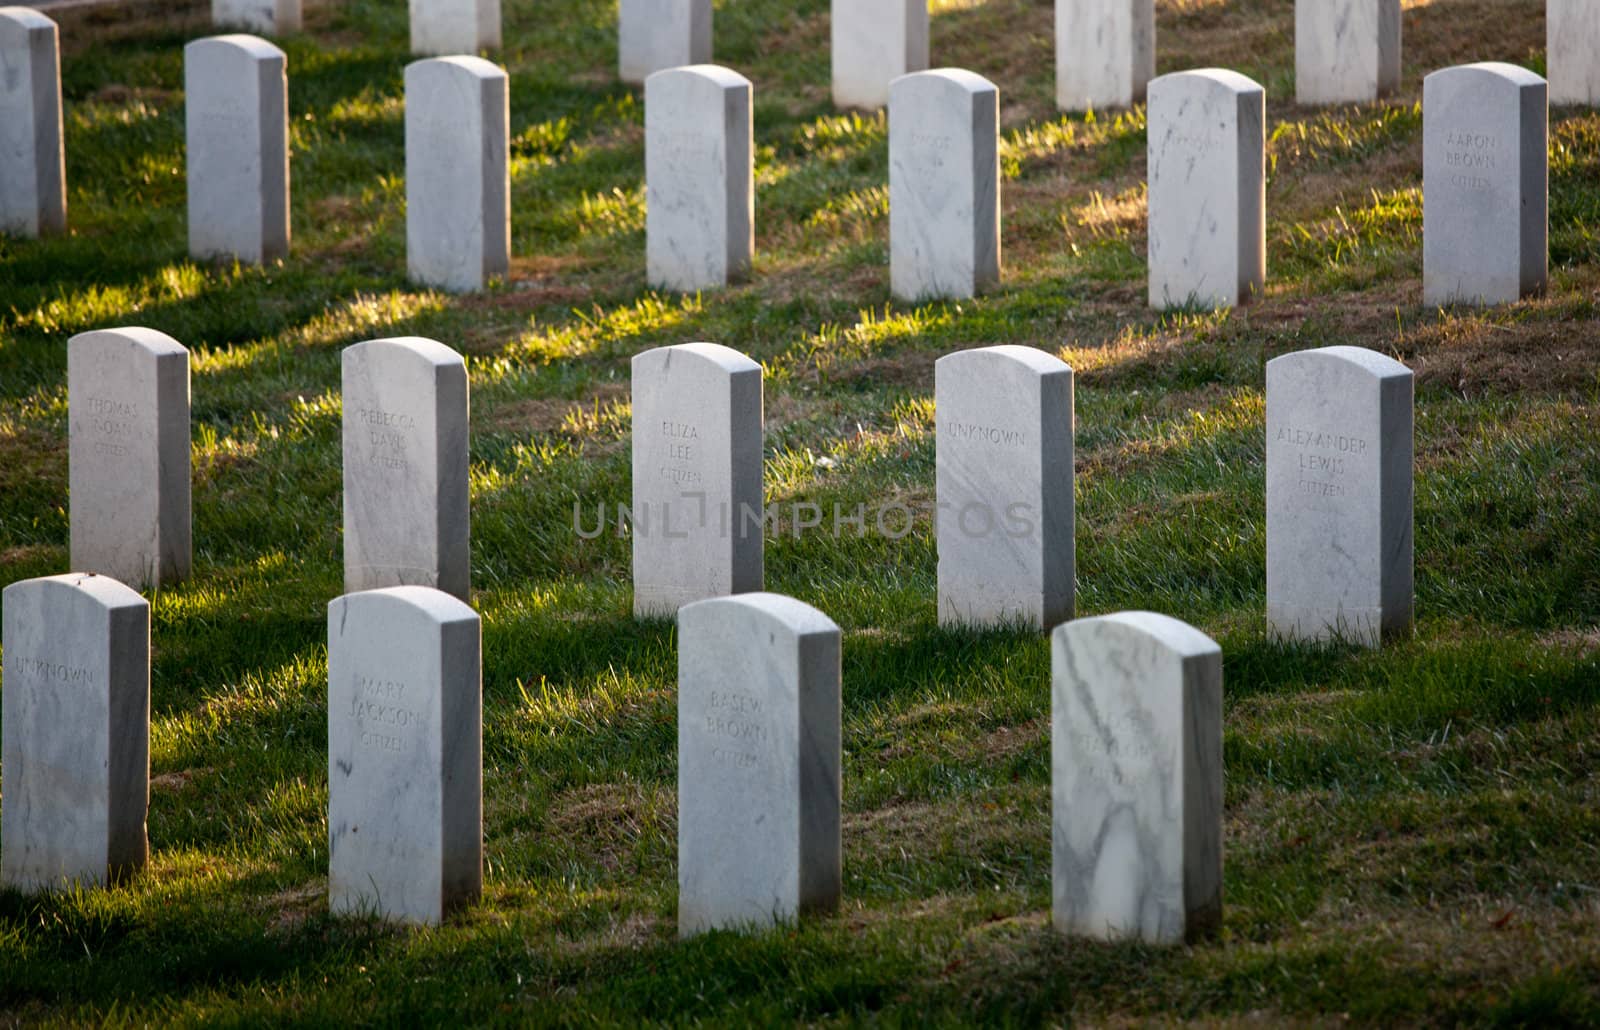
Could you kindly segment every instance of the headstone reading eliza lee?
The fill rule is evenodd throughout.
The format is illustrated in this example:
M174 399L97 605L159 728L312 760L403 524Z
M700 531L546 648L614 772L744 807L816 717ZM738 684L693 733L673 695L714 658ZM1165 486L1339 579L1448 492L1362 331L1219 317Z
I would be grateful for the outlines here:
M406 68L406 171L408 271L413 281L454 292L480 291L491 277L507 274L510 264L510 196L508 154L509 120L509 83L505 71L477 57L447 57L414 62Z
M190 388L189 351L161 332L142 327L91 331L72 337L68 343L70 553L74 569L106 575L138 588L168 585L189 575L191 565Z
M835 105L842 108L877 109L889 102L891 82L898 77L927 69L929 62L929 26L927 0L831 0L831 42L832 96Z
M1147 85L1155 73L1155 0L1056 0L1055 13L1056 49L1056 87L1058 108L1074 111L1130 106L1145 98Z
M713 16L711 0L618 0L619 75L623 82L634 84L644 83L653 73L672 68L709 63L712 59L712 34Z
M1296 100L1302 104L1331 104L1374 100L1397 91L1400 83L1402 33L1400 0L1295 0Z
M1528 70L1507 64L1485 63L1450 68L1428 75L1424 83L1424 294L1427 305L1511 303L1544 290L1548 277L1548 90L1545 81Z
M679 611L678 793L679 803L679 934L685 937L713 929L761 928L806 912L834 910L841 894L841 631L826 615L803 603L781 595L758 593L697 602Z
M1008 345L969 350L942 357L936 364L938 603L942 625L1000 626L1014 623L1046 630L1072 616L1074 599L1074 385L1072 368L1054 356L1032 348Z
M0 232L32 237L66 230L66 195L58 30L55 21L26 7L0 7Z
M1558 105L1600 105L1600 40L1600 5L1591 0L1547 0L1547 65L1551 103Z
M197 40L185 46L185 83L189 249L196 258L224 257L259 264L287 255L290 242L288 133L286 56L278 47L252 35L226 35Z
M1057 628L1053 636L1052 764L1053 924L1061 932L1101 939L1133 939L1160 944L1190 941L1215 929L1221 922L1223 781L1222 742L1222 663L1220 647L1199 630L1168 616L1145 612L1127 612L1075 621Z
M634 610L638 617L672 616L684 604L712 597L760 590L763 582L763 405L761 365L733 350L713 343L692 343L648 350L632 358L632 491Z
M722 286L749 273L754 243L753 131L750 81L735 72L710 64L665 70L651 75L645 85L648 280L653 287L688 292Z
M139 594L107 576L73 574L15 582L3 594L3 741L0 746L5 791L0 803L0 884L24 891L106 884L136 872L146 864L149 763L150 606Z
M239 28L250 32L278 35L299 31L302 25L302 0L211 0L212 21L215 26Z
M998 89L988 80L962 69L939 69L900 77L891 85L889 107L891 288L895 297L909 301L938 298L965 299L999 282L1001 273L1000 186L998 151Z
M1265 211L1265 90L1238 73L1217 68L1163 75L1149 83L1148 150L1149 293L1151 306L1160 310L1190 307L1216 309L1236 306L1260 295L1266 274Z
M436 341L414 337L371 341L346 348L342 355L345 591L351 593L385 587L408 585L433 587L466 602L470 591L468 377L461 355Z
M1285 355L1268 362L1266 412L1267 597L1269 626L1276 636L1299 640L1339 639L1376 646L1384 636L1410 632L1413 608L1413 375L1403 364L1364 348L1339 346Z
M411 52L417 56L473 55L482 50L495 49L501 46L502 25L500 0L409 0Z
M421 587L399 587L345 595L330 603L328 615L329 725L329 908L334 914L371 914L400 921L435 925L455 909L471 904L480 895L482 870L482 737L479 618L469 606L441 592Z

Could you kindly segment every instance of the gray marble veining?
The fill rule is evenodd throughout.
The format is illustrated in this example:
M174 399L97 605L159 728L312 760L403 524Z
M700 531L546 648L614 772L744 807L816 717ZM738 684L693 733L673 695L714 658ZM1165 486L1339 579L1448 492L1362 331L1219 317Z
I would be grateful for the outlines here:
M1301 104L1332 104L1371 101L1394 93L1400 86L1402 34L1401 0L1295 0L1296 101Z
M58 27L54 21L29 7L0 7L0 231L30 237L66 231L67 206Z
M1155 76L1156 37L1155 0L1055 0L1056 94L1058 107L1070 111L1097 110L1112 107L1128 107L1145 99L1148 82Z

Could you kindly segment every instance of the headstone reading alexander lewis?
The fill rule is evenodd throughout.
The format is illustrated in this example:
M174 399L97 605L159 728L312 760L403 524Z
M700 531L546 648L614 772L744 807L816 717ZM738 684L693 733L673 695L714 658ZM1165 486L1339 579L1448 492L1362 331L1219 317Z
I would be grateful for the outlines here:
M420 56L474 55L481 50L495 49L501 46L502 25L500 0L410 0L409 7L411 53Z
M233 27L256 33L279 35L299 31L302 25L302 0L211 0L212 22L219 27Z
M54 21L30 7L0 7L0 118L0 232L32 237L66 230L66 195L58 28Z
M1400 86L1402 29L1400 0L1295 0L1296 100L1302 104L1330 104L1370 101L1393 93Z
M1591 0L1546 0L1547 35L1547 71L1549 79L1550 103L1556 105L1600 105L1600 39L1600 5Z
M1056 91L1058 108L1073 111L1131 106L1145 98L1148 81L1155 76L1155 0L1055 0L1056 64Z
M641 84L653 73L672 68L709 63L712 59L712 37L713 13L711 0L618 0L619 75L624 83Z
M891 82L900 76L922 71L929 66L929 25L927 0L831 0L831 55L833 103L840 108L879 109L889 102Z

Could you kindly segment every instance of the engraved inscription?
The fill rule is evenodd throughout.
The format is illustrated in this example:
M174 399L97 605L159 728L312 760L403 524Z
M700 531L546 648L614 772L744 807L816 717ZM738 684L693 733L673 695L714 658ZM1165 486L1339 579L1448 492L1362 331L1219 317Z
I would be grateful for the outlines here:
M712 760L741 769L754 768L762 763L762 753L770 742L770 731L762 721L763 709L761 701L753 695L731 692L711 692L703 725L706 733L718 741L711 751Z
M994 426L989 426L953 421L944 423L946 435L957 440L978 440L1004 446L1021 446L1027 443L1026 433Z
M1449 177L1451 184L1461 188L1477 190L1486 189L1493 185L1493 180L1470 172L1477 171L1491 171L1497 168L1497 153L1500 148L1499 138L1491 135L1447 130L1445 161L1447 167L1464 170Z
M701 473L687 465L695 460L700 438L697 425L690 423L662 420L662 435L666 441L663 463L660 467L660 476L678 486L699 484L703 481Z
M89 668L27 656L23 656L13 659L17 674L55 682L89 684L93 682L93 673Z
M393 753L406 751L406 737L397 735L397 731L420 725L423 720L421 713L400 703L406 700L406 684L400 681L362 675L356 677L356 696L352 702L352 715L363 724L359 740L363 748Z
M1370 446L1369 440L1349 435L1312 430L1293 426L1284 426L1277 429L1276 440L1295 448L1297 467L1297 490L1303 494L1319 497L1343 497L1347 491L1341 480L1349 473L1351 460L1366 454Z
M409 468L407 431L414 430L417 425L416 417L405 413L385 411L376 409L359 409L356 417L366 428L370 449L369 464L404 472Z
M128 443L136 433L134 423L139 414L138 404L102 397L88 397L86 403L89 416L89 428L95 437L91 449L96 453L114 457L126 456L129 452Z
M1103 733L1090 726L1075 725L1067 732L1079 774L1099 782L1123 787L1139 785L1154 779L1162 763L1162 756L1175 753L1166 739L1151 740L1147 730L1125 716L1102 719Z

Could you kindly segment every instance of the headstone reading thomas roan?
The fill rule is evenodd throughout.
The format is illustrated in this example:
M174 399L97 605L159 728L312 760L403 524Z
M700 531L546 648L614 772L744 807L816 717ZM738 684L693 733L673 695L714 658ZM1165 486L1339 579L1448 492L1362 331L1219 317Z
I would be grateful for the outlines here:
M679 935L685 937L713 929L761 928L809 912L834 910L841 894L841 652L839 627L820 611L786 596L758 593L708 600L685 606L679 613L678 789Z
M410 0L409 9L411 52L419 56L473 55L482 50L500 48L502 31L500 0Z
M998 89L988 80L962 69L939 69L900 77L891 85L889 103L891 290L895 297L908 301L941 298L972 298L981 289L998 284L1001 273L1000 184L998 152Z
M752 87L748 78L711 64L665 70L651 75L645 84L648 282L656 288L688 292L722 286L749 273L754 245L754 217Z
M191 569L190 384L189 352L181 344L159 331L136 327L90 331L70 338L68 348L70 560L74 569L109 576L136 588L155 587L186 578Z
M1426 305L1511 303L1544 290L1548 279L1548 87L1542 78L1523 68L1501 63L1481 63L1450 68L1428 75L1424 82L1424 297Z
M58 28L53 20L26 7L0 7L0 231L29 237L66 231L66 196Z
M370 341L345 348L342 356L345 592L349 593L401 585L431 586L467 602L470 589L468 378L462 356L437 341L413 337Z
M510 264L510 196L508 154L509 120L509 80L504 70L478 57L445 57L414 62L405 69L407 249L409 275L414 281L453 292L480 291L491 277L507 274Z
M1600 105L1600 61L1595 58L1600 52L1600 5L1591 0L1547 0L1547 73L1549 78L1550 102L1556 105Z
M1074 384L1072 368L1054 356L1034 348L1006 345L962 351L939 359L935 368L937 450L936 471L939 620L944 625L992 626L1018 624L1044 630L1072 617L1074 601Z
M437 924L451 912L476 900L482 888L482 734L479 618L471 608L449 595L423 587L399 587L345 595L331 602L328 611L329 727L329 909L336 914L369 914L412 923Z
M831 55L833 103L840 108L878 109L890 101L890 83L900 76L922 71L929 66L929 26L927 0L831 0Z
M212 22L219 27L233 27L256 33L280 35L298 31L302 28L302 0L211 0Z
M1247 77L1228 70L1206 69L1163 75L1149 84L1148 145L1149 294L1151 307L1164 309L1191 307L1214 309L1236 306L1257 297L1264 288L1266 271L1265 214L1265 91Z
M712 59L712 36L713 14L711 0L618 0L619 75L624 83L643 84L651 74L671 68L709 63Z
M1222 909L1222 827L1223 807L1222 658L1219 646L1199 630L1168 616L1145 612L1126 612L1064 624L1053 633L1052 765L1053 925L1060 932L1106 940L1131 939L1157 944L1191 941L1219 927Z
M1413 611L1413 375L1402 363L1364 348L1339 346L1282 355L1267 364L1266 426L1267 584L1268 623L1273 634L1290 640L1323 640L1332 637L1376 647L1383 637L1408 633Z
M75 574L20 581L3 592L3 740L0 744L0 766L4 775L4 796L0 803L0 884L24 891L107 884L136 872L146 864L149 769L150 606L139 594L107 576Z
M1400 85L1402 32L1400 0L1295 0L1296 100L1302 104L1330 104L1370 101L1393 93Z
M1155 76L1155 0L1055 0L1056 59L1056 91L1058 108L1071 111L1130 106L1145 99L1148 82Z
M634 610L638 618L671 616L684 604L708 598L761 590L763 579L763 406L761 365L728 347L700 342L653 349L632 358L632 515Z
M269 42L250 35L226 35L197 40L185 46L188 222L190 255L199 258L234 258L242 262L261 264L287 255L290 241L287 86L285 53Z

